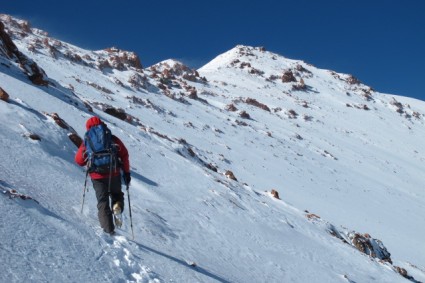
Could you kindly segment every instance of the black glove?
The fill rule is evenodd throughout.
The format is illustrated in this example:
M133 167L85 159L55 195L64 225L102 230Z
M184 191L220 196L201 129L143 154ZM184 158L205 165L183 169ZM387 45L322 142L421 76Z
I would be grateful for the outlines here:
M127 173L123 173L123 178L125 185L129 186L127 185L129 185L131 181L131 177L129 172Z

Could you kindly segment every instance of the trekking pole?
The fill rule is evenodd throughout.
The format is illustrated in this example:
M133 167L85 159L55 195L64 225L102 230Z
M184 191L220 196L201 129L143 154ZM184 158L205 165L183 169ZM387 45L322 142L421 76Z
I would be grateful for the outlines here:
M87 185L88 170L87 170L85 179L83 191L83 195L82 206L81 213L83 213L84 202L85 200L85 196Z
M132 234L132 240L134 240L134 235L133 226L132 217L131 208L130 199L129 188L129 184L127 184L127 189L126 187L128 198L129 209L130 219Z

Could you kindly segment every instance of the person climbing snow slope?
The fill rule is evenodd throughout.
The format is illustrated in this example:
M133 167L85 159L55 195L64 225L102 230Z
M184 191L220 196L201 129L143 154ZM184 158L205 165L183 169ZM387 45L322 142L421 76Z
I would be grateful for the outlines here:
M112 134L107 126L100 118L93 116L86 121L86 131L84 141L79 148L75 156L75 160L78 165L87 167L87 172L90 176L96 194L99 222L104 231L112 235L115 233L115 226L121 227L122 222L119 216L122 212L124 207L124 195L121 189L121 170L123 173L123 178L125 185L129 186L131 179L130 174L129 155L127 149L123 143L119 138Z

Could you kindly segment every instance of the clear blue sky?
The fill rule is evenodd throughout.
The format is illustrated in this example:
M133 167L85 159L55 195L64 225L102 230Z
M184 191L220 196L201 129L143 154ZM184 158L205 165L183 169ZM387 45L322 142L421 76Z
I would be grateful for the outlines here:
M425 0L328 0L263 0L259 1L205 0L144 1L140 0L104 1L76 0L70 1L48 0L3 0L0 5L0 12L29 20L33 26L47 31L52 36L87 49L96 50L114 46L138 53L143 65L148 66L163 60L171 58L180 60L192 67L199 67L238 44L257 46L265 46L267 50L275 52L292 59L300 59L319 67L352 74L378 91L413 97L425 100L425 4Z

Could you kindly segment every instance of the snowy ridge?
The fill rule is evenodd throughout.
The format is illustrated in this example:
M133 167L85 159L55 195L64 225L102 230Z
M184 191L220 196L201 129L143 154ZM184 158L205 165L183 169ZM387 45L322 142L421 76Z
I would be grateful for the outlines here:
M0 271L8 282L33 281L146 282L392 282L425 281L424 251L421 236L424 232L425 195L423 188L425 155L420 142L425 133L424 123L425 103L414 99L379 93L350 75L319 69L304 62L288 59L261 48L237 46L196 71L172 59L143 69L136 54L114 48L97 51L88 51L56 39L20 20L1 14L0 19L19 50L43 69L47 76L48 86L35 86L13 60L0 55L0 86L10 97L0 103L1 161L0 166L0 204L2 240L0 247L6 256L0 257ZM108 238L98 227L95 196L91 188L86 195L84 213L80 215L84 173L72 160L77 149L69 134L83 136L85 121L92 115L98 115L129 148L132 173L131 200L136 238L130 241L128 207L124 212L124 225L115 238ZM280 199L274 198L269 192L273 189L279 192ZM67 129L57 124L61 118Z

